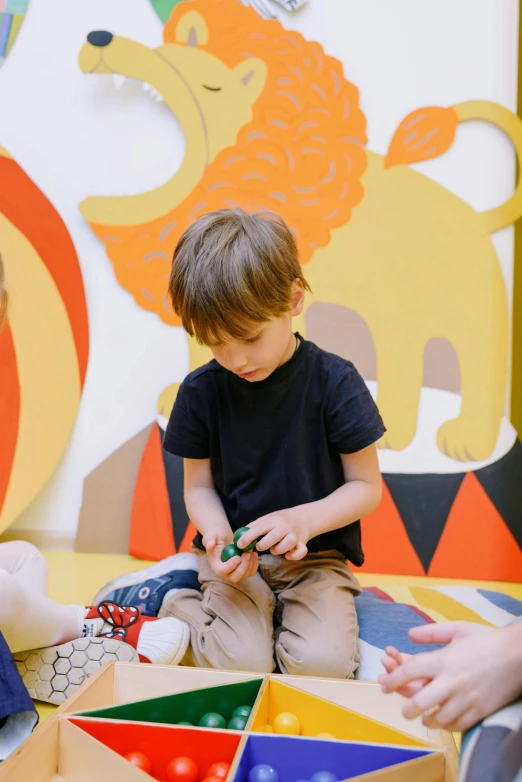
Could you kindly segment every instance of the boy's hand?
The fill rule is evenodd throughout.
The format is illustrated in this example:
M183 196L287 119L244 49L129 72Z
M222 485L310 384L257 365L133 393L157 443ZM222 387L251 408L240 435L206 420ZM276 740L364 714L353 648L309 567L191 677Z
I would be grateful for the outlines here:
M218 534L203 536L203 544L205 548L210 566L213 571L217 576L226 580L232 583L236 583L243 579L250 578L257 572L258 566L258 556L256 552L246 552L225 562L221 562L221 553L224 547L232 541Z
M248 524L249 532L244 534L237 542L238 548L245 548L253 541L257 539L256 549L261 552L269 550L273 555L283 555L290 560L299 560L306 556L308 550L306 545L310 537L302 513L296 512L298 509L287 509L269 514L260 518L254 522Z
M505 637L521 631L515 627L501 630L485 626L461 622L440 625L430 624L410 631L411 640L422 643L444 643L449 644L442 649L408 657L404 656L396 657L395 650L387 649L389 664L391 659L400 662L392 671L393 664L386 665L389 672L378 679L384 692L398 691L409 698L403 710L404 717L413 718L423 714L423 723L430 727L442 727L449 730L466 730L491 713L515 698L520 691L522 666L520 651L517 656L515 638L510 641Z

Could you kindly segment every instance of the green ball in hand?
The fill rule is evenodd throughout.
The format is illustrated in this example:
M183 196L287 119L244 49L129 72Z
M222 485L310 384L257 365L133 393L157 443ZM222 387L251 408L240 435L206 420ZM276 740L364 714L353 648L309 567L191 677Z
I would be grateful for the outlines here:
M200 727L215 728L219 728L221 729L226 727L226 721L223 716L214 712L210 712L204 715L203 715L198 724Z
M229 722L227 728L234 730L244 730L248 721L248 717L244 716L233 716Z
M234 543L237 547L238 541L241 537L243 535L250 531L250 527L246 526L242 527L235 531L233 538ZM243 551L251 551L255 549L256 544L257 540L253 540L249 545L242 549L239 550Z
M241 556L242 552L235 544L229 544L223 548L221 555L222 562L226 562L236 556Z

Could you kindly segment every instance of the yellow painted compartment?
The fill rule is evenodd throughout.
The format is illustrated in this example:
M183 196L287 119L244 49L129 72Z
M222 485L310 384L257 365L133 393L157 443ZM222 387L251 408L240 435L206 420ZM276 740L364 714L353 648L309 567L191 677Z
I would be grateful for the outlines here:
M386 725L321 698L294 688L274 678L270 677L257 705L251 728L253 732L265 732L267 723L271 727L276 716L283 712L289 712L297 717L301 725L301 736L314 737L321 733L330 733L335 739L410 746L425 747L430 745L422 741Z

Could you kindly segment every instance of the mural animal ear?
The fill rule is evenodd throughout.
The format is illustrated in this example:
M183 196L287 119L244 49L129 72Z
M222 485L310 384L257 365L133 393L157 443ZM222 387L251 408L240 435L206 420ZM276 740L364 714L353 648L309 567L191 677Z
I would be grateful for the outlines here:
M265 86L267 74L267 67L263 60L256 58L248 58L237 65L234 69L234 73L237 77L243 87L248 90L252 104L257 99Z
M152 6L154 10L164 25L169 19L173 9L181 0L150 0Z
M208 44L208 29L204 19L197 11L189 11L181 17L176 28L175 39L176 43L184 44L195 47Z

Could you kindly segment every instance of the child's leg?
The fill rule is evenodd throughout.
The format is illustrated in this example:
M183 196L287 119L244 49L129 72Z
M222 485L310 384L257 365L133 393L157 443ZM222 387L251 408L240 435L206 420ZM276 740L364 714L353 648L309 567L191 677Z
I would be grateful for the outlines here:
M0 570L0 628L12 653L35 648L51 646L80 637L84 623L85 607L72 605L66 606L60 605L19 582L15 576L5 570Z
M62 606L46 598L47 580L47 568L45 560L38 550L31 544L19 541L0 544L0 628L12 652L53 645L79 637L82 633L85 608L80 606Z
M335 551L316 554L312 554L297 562L291 562L282 557L262 556L261 569L268 583L278 594L279 603L277 613L281 612L281 626L277 631L275 649L277 660L282 673L337 678L352 678L359 663L358 642L358 625L353 596L360 593L360 586L341 555Z
M36 547L26 541L14 541L0 544L0 569L5 570L26 587L40 594L47 595L48 571L46 560Z
M201 558L199 578L203 592L191 589L181 589L165 599L158 617L173 616L186 622L190 628L191 644L181 664L202 667L210 667L219 669L270 672L274 669L273 650L273 613L275 602L272 592L258 573L251 578L232 584L215 576L205 556Z

